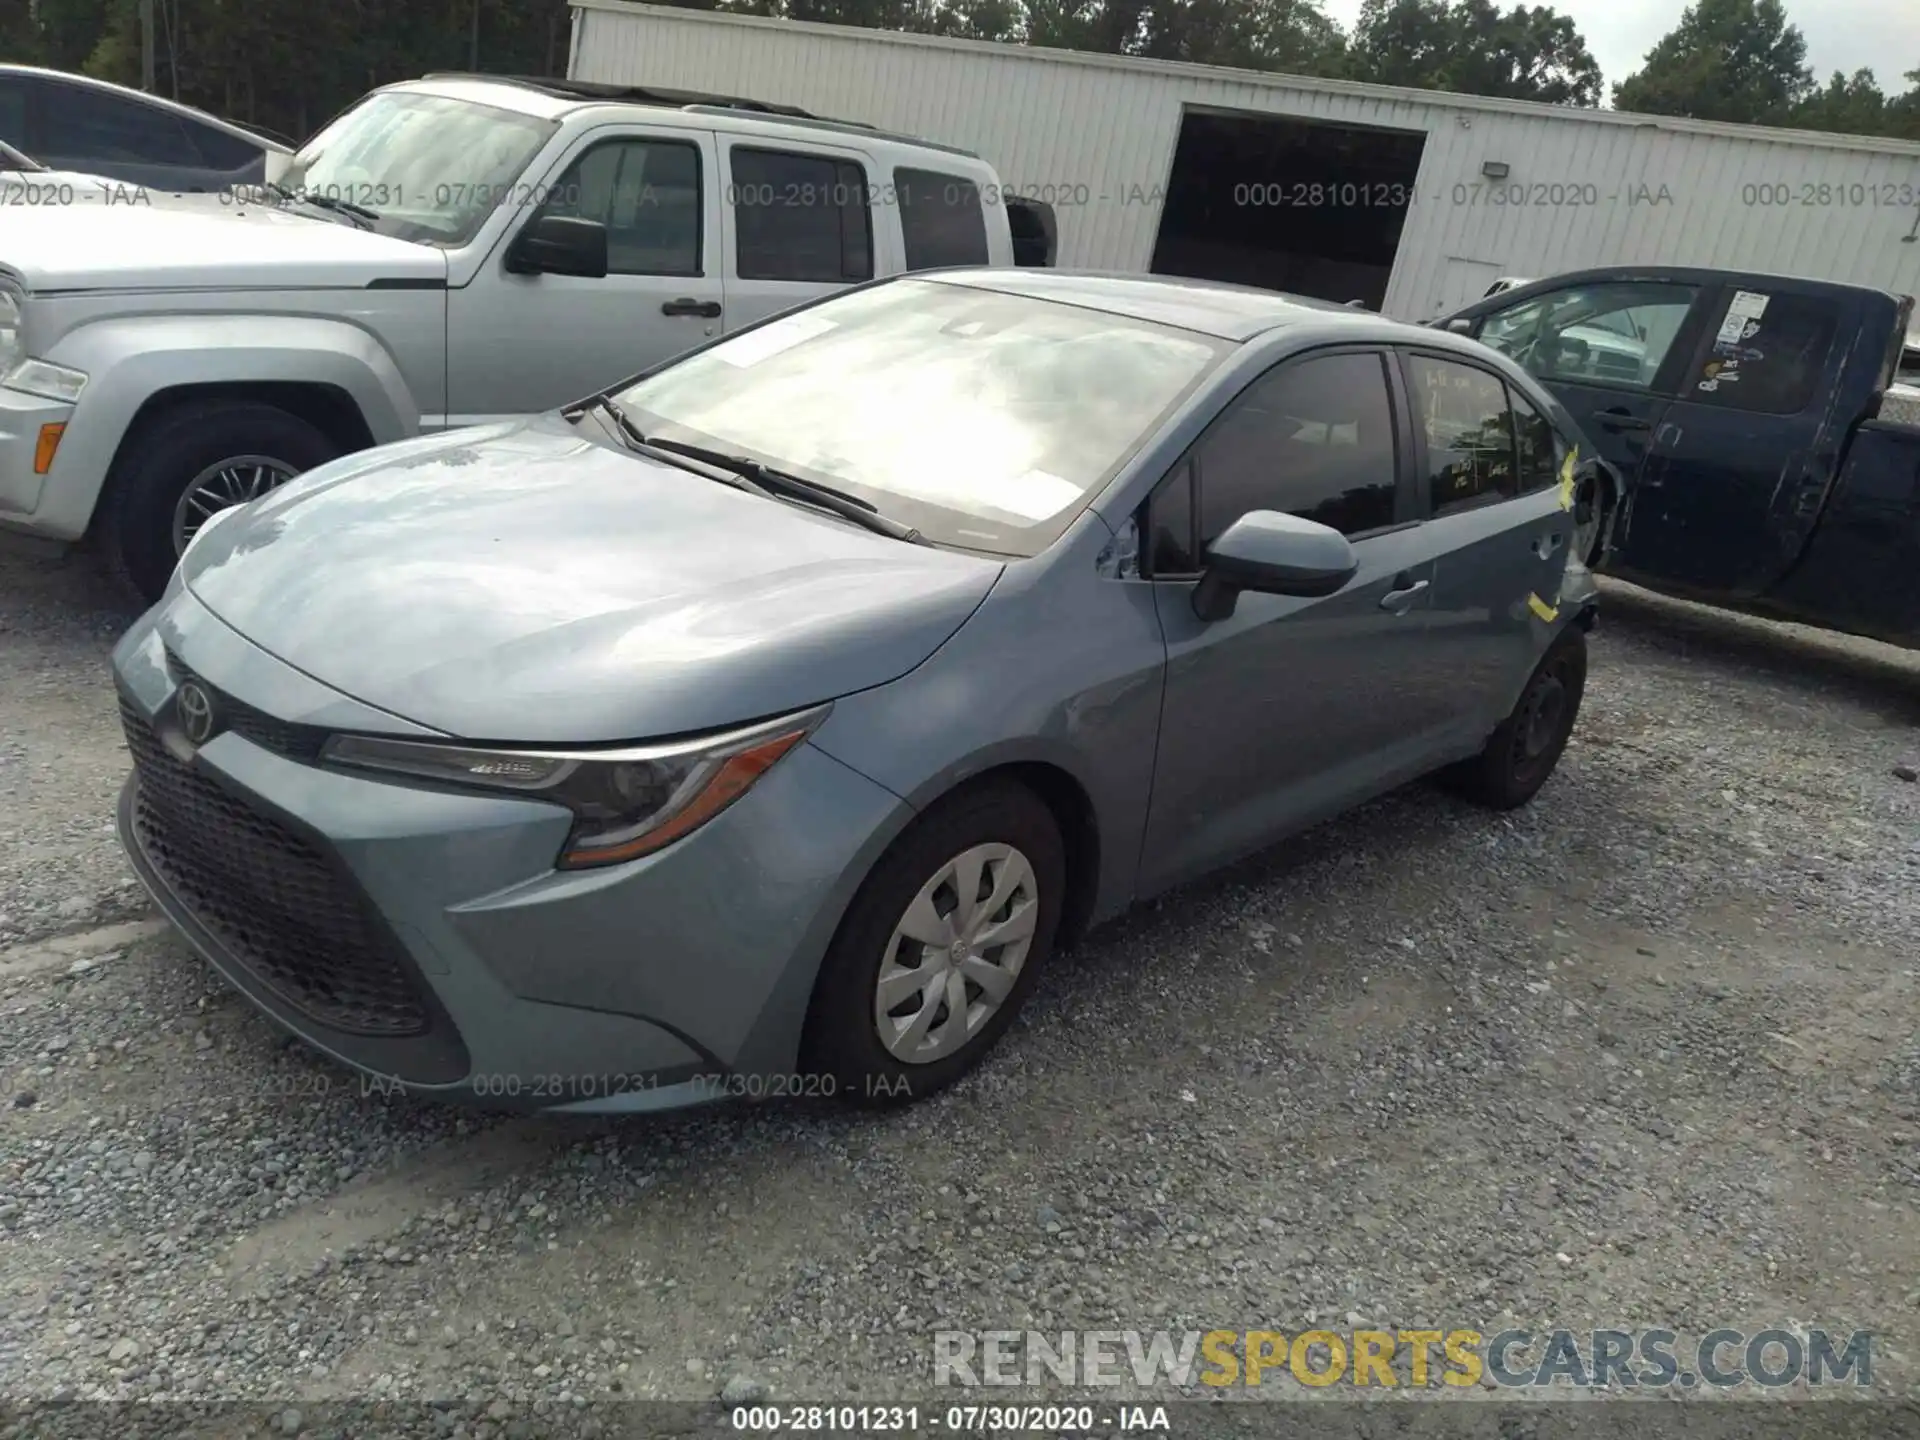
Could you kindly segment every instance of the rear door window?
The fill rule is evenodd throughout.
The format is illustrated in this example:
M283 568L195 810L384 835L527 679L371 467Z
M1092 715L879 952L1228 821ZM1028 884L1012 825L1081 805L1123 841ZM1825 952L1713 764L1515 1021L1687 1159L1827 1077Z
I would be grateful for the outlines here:
M857 162L807 153L738 146L731 151L732 185L727 196L735 217L736 273L740 279L838 283L872 279L874 272L868 184L863 168Z
M1824 377L1841 318L1838 301L1799 294L1776 294L1743 288L1729 291L1709 318L1709 332L1703 358L1697 361L1681 391L1681 400L1708 406L1773 414L1798 414L1807 407Z
M988 241L979 187L970 179L926 170L898 168L893 173L905 246L905 261L907 270L988 264Z
M1432 513L1435 519L1516 493L1516 451L1513 419L1504 382L1487 370L1426 355L1412 355L1408 363L1418 426L1424 435Z
M1529 494L1557 483L1565 450L1554 427L1527 398L1508 385L1507 390L1514 424L1518 481L1515 493Z

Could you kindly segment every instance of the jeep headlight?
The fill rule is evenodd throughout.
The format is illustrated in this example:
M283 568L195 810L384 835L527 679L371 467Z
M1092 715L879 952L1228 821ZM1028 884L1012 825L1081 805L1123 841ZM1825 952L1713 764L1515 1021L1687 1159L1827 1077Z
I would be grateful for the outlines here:
M0 287L0 376L4 376L23 355L23 345L20 302L17 294Z
M655 746L573 752L476 747L355 735L334 735L324 747L321 759L332 764L409 776L460 786L519 794L564 806L574 813L574 826L556 862L560 869L579 869L625 862L655 852L698 829L742 797L779 760L817 729L832 707L825 706L725 734Z
M73 404L77 402L88 381L86 373L68 367L37 360L20 360L9 369L0 364L0 380L6 387L42 398Z

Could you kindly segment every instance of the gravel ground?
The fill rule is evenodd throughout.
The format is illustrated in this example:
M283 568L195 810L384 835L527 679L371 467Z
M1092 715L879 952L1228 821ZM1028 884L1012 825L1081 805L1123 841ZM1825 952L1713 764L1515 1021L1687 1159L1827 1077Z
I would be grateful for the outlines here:
M514 1434L506 1407L638 1397L879 1400L928 1394L933 1329L1273 1328L1539 1325L1873 1329L1876 1388L1920 1394L1911 1346L1920 1294L1920 788L1895 770L1920 764L1920 656L1720 615L1611 585L1576 743L1535 806L1496 818L1416 786L1104 929L1056 962L1027 1014L981 1073L937 1101L882 1118L793 1104L621 1122L497 1119L382 1097L279 1038L153 917L117 851L108 817L125 762L104 663L127 614L84 564L11 555L0 568L0 1398L231 1397L313 1407L355 1398L473 1401L473 1410L422 1412L422 1434Z

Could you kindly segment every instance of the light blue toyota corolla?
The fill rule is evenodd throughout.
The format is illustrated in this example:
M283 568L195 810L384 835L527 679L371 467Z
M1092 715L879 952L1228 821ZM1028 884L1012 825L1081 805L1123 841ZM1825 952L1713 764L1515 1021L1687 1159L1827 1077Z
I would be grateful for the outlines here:
M1586 448L1567 413L1520 369L1471 340L1261 292L1158 279L968 269L865 285L743 331L560 414L404 442L334 462L203 526L161 602L123 638L113 660L134 767L120 801L120 834L142 880L197 951L275 1021L381 1086L508 1107L579 1111L659 1109L729 1096L830 1095L877 1103L930 1095L982 1059L1070 938L1131 905L1386 790L1437 771L1490 806L1522 805L1547 781L1575 725L1596 598L1571 503Z

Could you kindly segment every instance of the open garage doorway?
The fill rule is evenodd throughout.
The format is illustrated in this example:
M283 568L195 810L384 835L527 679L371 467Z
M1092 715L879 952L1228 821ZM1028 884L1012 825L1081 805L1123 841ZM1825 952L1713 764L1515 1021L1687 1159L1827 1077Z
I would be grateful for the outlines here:
M1279 115L1188 110L1183 117L1151 266L1153 272L1251 285L1343 302L1359 300L1377 311L1384 301L1409 204L1412 200L1426 135L1422 132L1340 125Z

